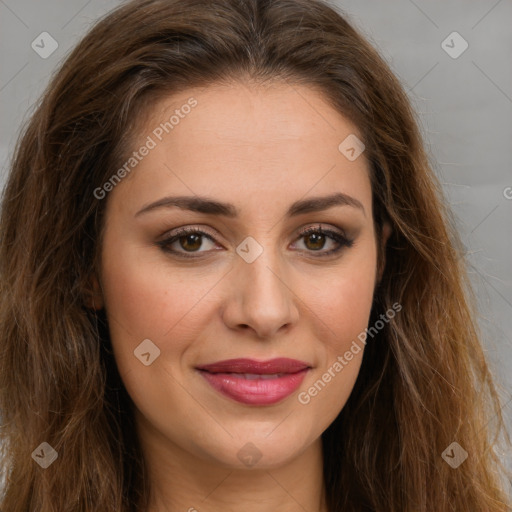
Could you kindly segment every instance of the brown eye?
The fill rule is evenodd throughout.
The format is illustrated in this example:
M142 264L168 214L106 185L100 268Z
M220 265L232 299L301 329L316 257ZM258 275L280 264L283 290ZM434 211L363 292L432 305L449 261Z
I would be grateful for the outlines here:
M353 240L349 240L344 234L336 231L323 229L319 226L309 228L301 232L299 239L303 239L303 243L305 247L305 252L309 252L311 253L318 252L317 257L321 257L331 255L339 251L344 247L351 247L353 244ZM333 247L327 250L322 250L329 242Z
M305 240L305 244L309 249L314 250L318 250L322 249L326 241L326 236L322 233L317 233L316 232L305 235L304 240Z
M208 243L214 245L213 237L201 230L197 229L185 228L187 229L180 229L176 234L172 235L161 241L157 242L157 245L165 252L184 257L197 257L209 251ZM187 255L192 253L197 253L198 256Z
M215 242L213 236L197 228L184 228L179 230L167 238L156 243L164 252L184 258L198 258L214 250ZM319 253L314 256L321 257L331 255L339 251L344 247L351 247L353 244L353 240L346 239L345 235L336 231L323 229L319 226L309 228L301 233L299 239L303 239L304 248L298 248L302 251L308 253ZM212 244L212 248L207 247L208 243ZM323 250L327 245L329 250Z
M182 248L188 251L196 251L201 248L202 242L202 235L195 233L190 234L179 237L178 241L181 247Z

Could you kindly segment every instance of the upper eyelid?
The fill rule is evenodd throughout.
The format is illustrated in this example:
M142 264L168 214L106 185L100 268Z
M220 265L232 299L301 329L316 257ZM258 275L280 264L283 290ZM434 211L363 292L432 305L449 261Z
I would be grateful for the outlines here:
M216 236L203 227L191 226L186 226L167 231L162 237L164 241L172 238L177 237L181 234L197 233L206 236L216 242ZM321 223L314 223L294 231L295 235L301 236L310 231L321 231L326 234L333 232L341 236L348 238L344 229L335 226L331 227L320 226Z
M161 246L170 245L170 243L175 243L180 236L196 233L207 238L214 243L218 243L215 236L209 233L205 228L194 226L185 226L168 231L158 243ZM295 234L298 236L294 240L294 242L302 238L310 232L321 232L327 235L329 239L337 243L340 243L332 234L344 239L351 244L354 239L349 238L341 227L325 227L321 226L321 223L315 223L299 229ZM181 251L170 251L173 252L181 253ZM174 230L175 234L171 234ZM186 255L186 251L182 253ZM202 250L197 253L200 254Z

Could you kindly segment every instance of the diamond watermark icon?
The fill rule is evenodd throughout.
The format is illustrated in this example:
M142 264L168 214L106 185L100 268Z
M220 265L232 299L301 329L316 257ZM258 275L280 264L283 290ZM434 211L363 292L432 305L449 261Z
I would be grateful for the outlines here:
M454 31L445 38L441 44L442 49L453 59L457 59L459 57L465 52L469 45L468 43L458 32Z
M247 263L251 263L255 261L263 252L263 248L252 236L248 236L237 246L236 251Z
M456 442L452 442L444 451L442 454L442 458L453 468L455 469L461 465L468 457L468 453Z
M48 468L53 462L57 459L58 455L57 451L49 444L47 442L43 442L33 451L31 455L35 462L36 462L44 469Z
M145 339L138 345L134 351L134 355L146 366L151 365L160 355L160 349L149 339Z
M338 149L349 161L354 161L365 151L365 146L363 142L354 134L350 134L339 144Z
M32 48L41 58L46 59L54 53L58 47L57 41L47 32L42 32L32 41L31 46Z
M240 461L244 464L249 467L253 467L262 458L262 454L258 448L252 443L248 442L238 451L237 456Z

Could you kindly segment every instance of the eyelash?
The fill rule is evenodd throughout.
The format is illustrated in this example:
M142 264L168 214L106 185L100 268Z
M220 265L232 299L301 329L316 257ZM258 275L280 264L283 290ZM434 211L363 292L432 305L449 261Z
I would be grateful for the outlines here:
M169 237L156 243L165 253L171 254L186 259L197 259L202 256L189 255L195 253L189 253L177 251L169 248L170 245L184 236L191 234L196 234L203 235L214 243L214 238L208 233L198 228L180 228L176 233ZM327 229L323 229L319 226L317 227L310 227L304 230L299 233L299 239L313 233L319 233L327 236L339 244L339 246L326 252L319 252L319 256L314 256L320 258L329 256L338 252L345 247L348 248L353 247L354 239L349 239L344 235L335 231ZM318 251L309 250L308 252L314 253Z

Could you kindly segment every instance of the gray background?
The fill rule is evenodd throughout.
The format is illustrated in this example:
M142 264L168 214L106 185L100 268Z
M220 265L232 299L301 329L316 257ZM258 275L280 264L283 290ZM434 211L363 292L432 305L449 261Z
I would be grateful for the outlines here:
M468 251L467 255L480 306L480 324L488 357L500 385L503 408L508 424L512 426L512 271L512 187L512 135L512 30L512 0L433 0L394 0L390 1L364 0L339 0L334 2L380 51L405 86L417 111L431 161L442 182L449 202L456 216L460 232ZM117 5L119 1L81 0L56 1L0 0L0 166L0 186L4 182L16 138L22 123L29 118L32 107L57 66L94 20ZM32 41L45 30L58 42L58 49L45 60L31 48ZM455 30L468 42L469 48L457 58L450 57L440 45ZM448 40L450 45L460 48L459 43Z

